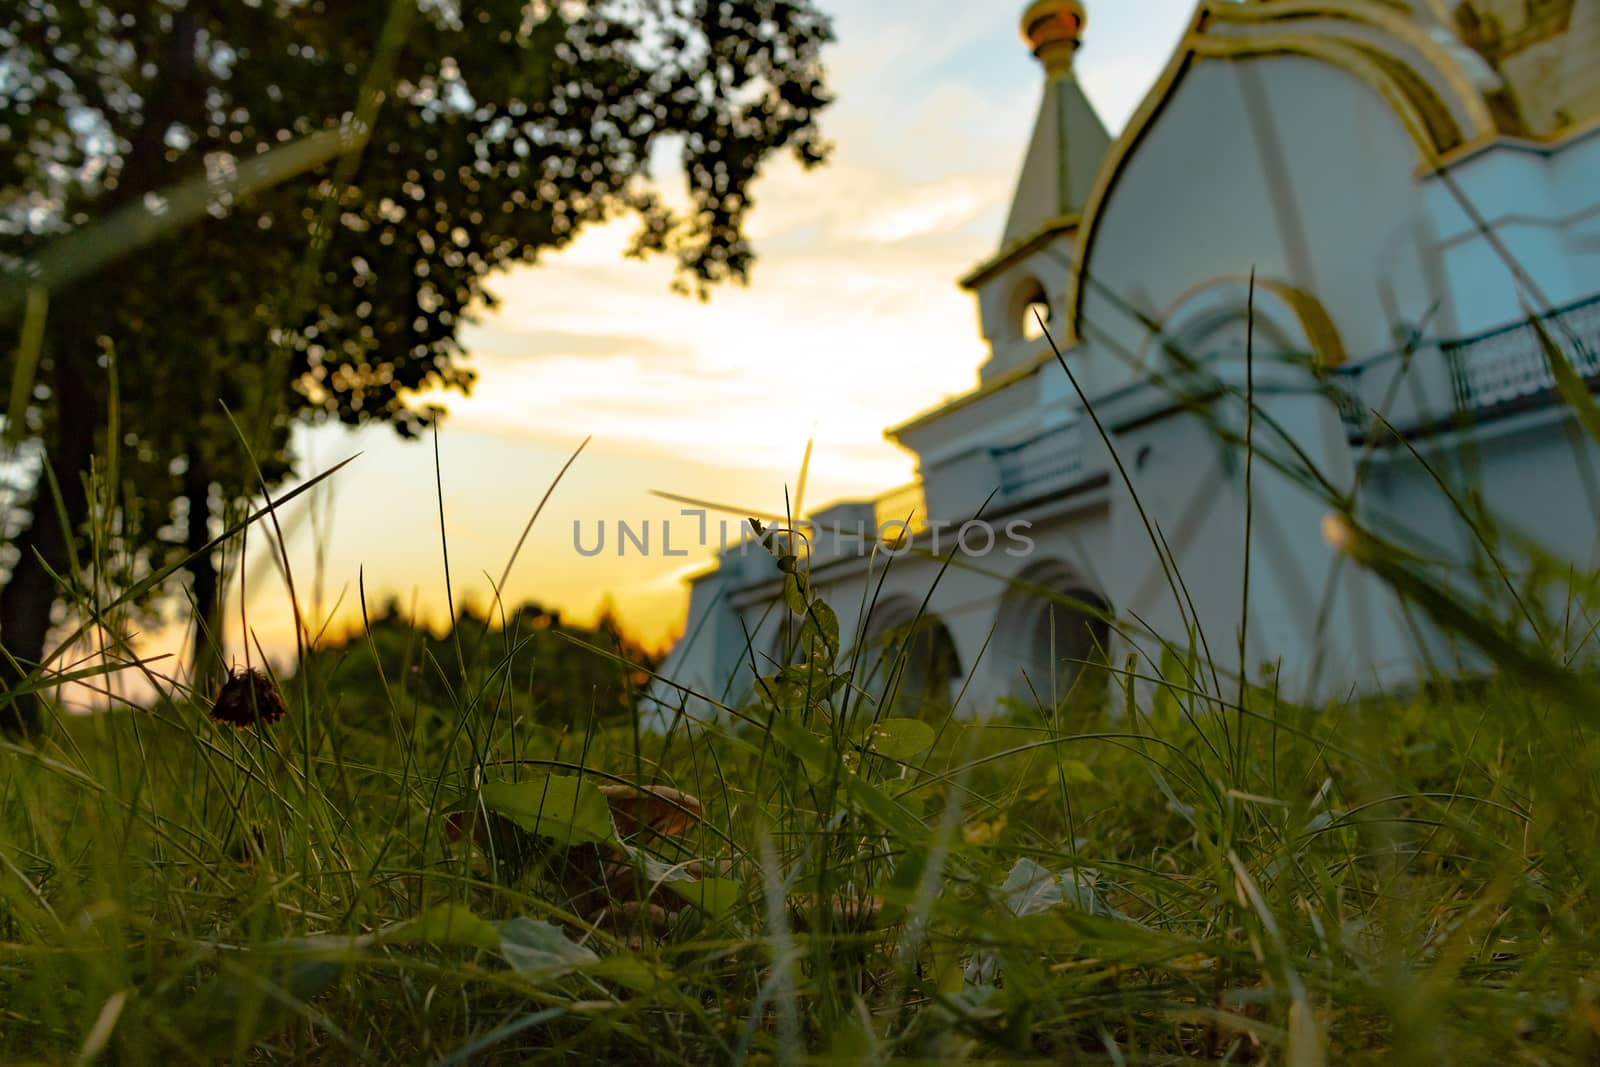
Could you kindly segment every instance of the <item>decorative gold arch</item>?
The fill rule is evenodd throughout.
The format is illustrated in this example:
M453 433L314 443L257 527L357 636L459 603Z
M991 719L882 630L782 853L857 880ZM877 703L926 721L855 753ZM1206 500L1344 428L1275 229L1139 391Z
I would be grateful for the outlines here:
M1251 4L1232 3L1212 6L1213 21L1242 24L1257 24L1310 19L1328 19L1347 22L1377 31L1383 39L1406 47L1426 61L1427 69L1421 71L1392 48L1372 47L1376 42L1365 42L1373 52L1399 62L1398 69L1407 71L1422 82L1422 92L1435 94L1443 104L1461 117L1462 130L1470 140L1496 133L1496 124L1485 96L1472 82L1456 58L1410 14L1378 0L1267 0Z
M1375 0L1259 0L1255 3L1202 0L1177 51L1108 153L1081 217L1073 253L1076 267L1069 282L1063 327L1065 344L1077 343L1083 296L1082 271L1088 266L1102 212L1124 169L1189 71L1199 63L1218 60L1233 62L1282 55L1301 56L1346 72L1374 91L1413 140L1424 168L1436 170L1447 155L1496 136L1497 130L1489 106L1453 56L1411 17ZM1353 33L1339 33L1329 27L1328 22L1350 23ZM1211 32L1223 24L1235 28L1230 32Z
M1270 312L1274 302L1282 313L1280 317L1297 325L1304 336L1317 366L1325 369L1340 366L1347 360L1347 351L1337 327L1319 300L1308 292L1284 281L1257 276L1253 281L1257 312ZM1171 301L1155 320L1164 329L1178 324L1185 310L1193 305L1204 295L1229 291L1237 293L1236 307L1242 307L1250 292L1252 280L1248 275L1221 275L1191 286ZM1136 356L1136 363L1145 365L1160 335L1152 334Z

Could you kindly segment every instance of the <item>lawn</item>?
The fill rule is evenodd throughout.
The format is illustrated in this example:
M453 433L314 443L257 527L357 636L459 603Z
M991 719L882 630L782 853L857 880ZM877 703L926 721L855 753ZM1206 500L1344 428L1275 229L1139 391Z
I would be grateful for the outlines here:
M1192 653L1171 647L1161 663L1097 664L1058 707L1011 701L983 720L885 718L852 677L859 664L799 567L789 590L808 656L715 717L642 732L629 710L651 665L604 633L563 629L530 608L501 625L467 614L441 639L386 613L263 685L281 692L288 714L270 723L244 687L244 729L214 720L211 694L174 694L148 707L56 719L41 744L0 752L0 1057L7 1063L1069 1062L1080 1063L1592 1063L1600 1052L1600 830L1593 680L1505 630L1504 662L1485 678L1317 707L1290 706L1264 685L1222 697Z

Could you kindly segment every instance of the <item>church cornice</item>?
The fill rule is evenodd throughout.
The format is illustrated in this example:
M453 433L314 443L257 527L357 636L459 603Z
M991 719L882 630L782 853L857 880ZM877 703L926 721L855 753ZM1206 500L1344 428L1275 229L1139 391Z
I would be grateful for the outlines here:
M1600 131L1600 113L1545 134L1516 134L1494 133L1463 144L1440 157L1436 162L1418 166L1418 177L1425 177L1458 165L1489 150L1499 147L1545 155L1559 151Z
M1057 237L1074 231L1079 225L1081 216L1076 213L1053 218L1024 237L1007 245L994 255L978 264L958 280L962 289L975 290L1000 273L1044 247Z

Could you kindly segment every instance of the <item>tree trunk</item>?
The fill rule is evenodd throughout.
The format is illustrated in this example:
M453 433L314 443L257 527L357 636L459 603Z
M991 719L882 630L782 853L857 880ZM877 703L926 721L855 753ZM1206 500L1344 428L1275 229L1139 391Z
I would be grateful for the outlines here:
M52 304L62 310L49 321L57 440L47 445L46 461L62 493L68 522L64 529L47 481L42 476L36 489L29 523L15 541L21 555L0 596L0 642L9 656L0 656L0 684L7 694L43 656L57 591L40 559L58 575L69 567L69 542L89 514L82 480L91 470L95 428L100 418L89 379L103 374L95 359L96 334L92 310L104 297L105 277L90 279L80 292L55 293ZM132 143L117 190L106 199L107 212L156 188L163 171L164 137L174 119L201 106L205 94L196 74L194 56L198 22L192 7L176 12L168 49L169 67L146 97L145 117ZM42 706L36 695L0 696L0 734L34 738L43 728ZM86 311L78 318L63 312L72 306Z
M184 488L187 504L186 549L193 556L186 565L191 581L190 590L194 603L194 626L191 653L191 684L196 693L203 697L213 691L220 679L220 665L223 661L219 576L213 553L199 551L210 541L210 498L211 480L208 467L196 450L188 453Z
M69 540L89 515L83 479L90 468L96 415L91 392L79 364L94 365L87 348L92 339L70 329L70 342L56 352L51 382L57 405L56 437L44 459L61 492L64 509L58 509L47 479L41 472L34 495L30 520L15 542L20 556L0 597L0 641L8 655L0 658L0 680L9 697L0 708L0 734L35 738L43 728L42 705L36 693L14 694L10 692L43 658L58 590L49 572L65 575L70 564ZM61 510L66 512L67 526L62 526Z

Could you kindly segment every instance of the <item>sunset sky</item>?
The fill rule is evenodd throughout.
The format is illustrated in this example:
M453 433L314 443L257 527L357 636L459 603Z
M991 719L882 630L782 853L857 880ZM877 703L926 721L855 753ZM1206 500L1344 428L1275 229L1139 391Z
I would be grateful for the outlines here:
M671 293L672 265L623 259L631 221L589 231L569 251L492 283L503 304L463 335L480 380L472 397L452 400L438 440L454 598L486 603L531 512L572 450L589 434L594 441L556 491L510 576L506 602L538 601L580 619L590 619L608 595L626 627L653 645L670 639L686 606L685 576L708 565L714 550L687 544L699 530L679 517L672 540L691 554L669 558L660 553L660 524L679 509L649 494L653 488L780 513L810 436L817 440L805 511L839 499L872 497L912 480L915 459L883 439L883 429L973 386L984 354L972 300L954 284L958 274L995 251L1044 77L1018 37L1022 0L824 0L838 35L826 58L837 101L823 119L836 153L827 168L806 175L785 158L760 179L751 229L760 257L749 288L718 290L708 305ZM351 432L331 426L301 435L303 471L313 472L360 451L312 511L304 497L294 503L290 550L301 597L310 602L321 544L321 611L357 618L356 582L363 571L370 604L388 595L442 618L445 592L431 441L402 443L387 429ZM1164 64L1191 13L1192 0L1092 1L1079 78L1113 134L1120 129ZM270 650L292 647L289 605L281 584L251 576L250 623ZM653 526L652 555L617 558L615 523ZM603 520L607 550L587 559L573 547L575 521L591 548Z

